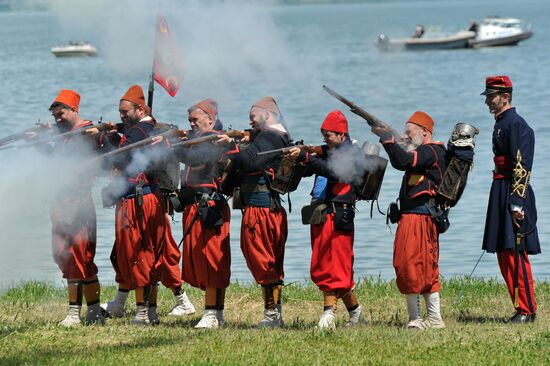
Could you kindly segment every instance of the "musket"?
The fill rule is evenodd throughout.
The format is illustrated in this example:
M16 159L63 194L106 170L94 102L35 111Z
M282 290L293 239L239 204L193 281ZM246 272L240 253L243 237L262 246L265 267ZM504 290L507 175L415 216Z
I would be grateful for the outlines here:
M43 128L45 128L45 125L38 122L34 127L31 127L0 139L0 147L4 146L9 144L26 138L28 133L33 132L35 132Z
M255 155L260 156L274 154L285 153L289 151L290 149L295 148L305 149L306 151L310 153L314 153L318 155L323 155L323 151L322 146L305 145L302 143L286 147L258 152Z
M188 147L199 144L212 141L216 141L220 135L226 135L233 138L241 139L247 136L251 136L249 131L233 130L228 130L226 131L219 131L219 134L212 134L174 143L170 146L175 147ZM185 135L188 132L184 131L180 131Z
M96 125L84 126L74 130L69 131L62 133L54 134L44 139L41 139L37 141L33 141L27 144L17 146L17 148L22 149L28 148L43 144L52 142L59 139L63 139L78 135L85 135L86 130L93 128L97 128L101 131L117 130L123 125L120 123L115 125L105 124L100 123ZM8 146L0 149L1 150L14 147L12 146Z
M388 128L389 126L388 124L382 121L373 115L369 113L349 100L325 85L322 85L323 89L329 94L348 106L352 112L366 120L367 123L372 127L379 127Z
M103 123L99 123L94 125L84 126L77 129L62 133L54 135L45 140L38 141L37 143L47 142L58 139L62 139L70 137L77 135L85 135L87 129L96 128L100 131L114 131L118 130L122 127L123 123L118 123L114 125Z
M381 128L390 131L399 144L407 144L411 141L407 137L401 136L391 127L388 123L384 122L355 104L351 101L333 90L325 85L323 85L323 89L329 94L337 99L349 107L351 112L365 119L369 126Z
M150 110L150 113L152 113L153 104L154 88L154 69L153 72L151 74L151 78L149 82L148 91L148 102L147 104Z
M114 156L119 155L132 150L152 144L154 141L155 137L160 136L166 137L177 134L178 130L169 130L162 133L151 136L147 138L125 146L98 156L92 161L94 162L102 160L106 158L110 158Z

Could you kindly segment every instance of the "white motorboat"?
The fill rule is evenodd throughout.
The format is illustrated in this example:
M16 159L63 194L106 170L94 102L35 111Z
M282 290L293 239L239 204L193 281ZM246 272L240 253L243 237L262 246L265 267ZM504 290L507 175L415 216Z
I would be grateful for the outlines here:
M467 47L469 41L475 37L475 32L471 31L461 31L453 34L429 33L420 37L416 37L396 39L392 39L383 34L379 35L376 45L381 49L386 50L406 49L407 50L421 50L444 49L454 49Z
M474 31L477 36L473 39L469 40L469 47L476 48L498 46L507 46L516 45L521 41L525 40L531 37L533 33L530 29L530 24L526 24L521 20L514 18L487 17L481 22L473 22L468 30Z
M96 56L98 51L95 47L88 43L84 42L70 42L67 44L51 48L51 52L57 57L71 57L92 56Z

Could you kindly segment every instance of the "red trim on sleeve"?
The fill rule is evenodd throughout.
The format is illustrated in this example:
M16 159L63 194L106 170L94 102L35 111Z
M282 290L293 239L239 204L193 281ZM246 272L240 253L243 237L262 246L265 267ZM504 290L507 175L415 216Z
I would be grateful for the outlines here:
M119 143L119 146L117 147L121 147L124 143L126 140L126 135L122 135L121 139Z
M235 149L233 150L228 151L224 154L228 155L235 154L240 152L238 144L235 143Z
M392 139L390 140L382 141L382 145L383 144L395 143L395 138L392 134Z
M417 163L418 154L416 150L415 150L412 152L413 156L413 160L412 167L415 167Z

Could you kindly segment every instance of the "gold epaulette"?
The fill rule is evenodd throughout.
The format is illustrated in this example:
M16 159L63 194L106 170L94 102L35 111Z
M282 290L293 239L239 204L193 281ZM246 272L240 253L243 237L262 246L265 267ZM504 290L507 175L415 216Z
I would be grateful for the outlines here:
M517 155L517 161L512 173L513 181L511 187L511 194L517 193L520 198L525 198L526 193L529 182L531 172L525 169L522 164L522 156L520 151L518 148Z

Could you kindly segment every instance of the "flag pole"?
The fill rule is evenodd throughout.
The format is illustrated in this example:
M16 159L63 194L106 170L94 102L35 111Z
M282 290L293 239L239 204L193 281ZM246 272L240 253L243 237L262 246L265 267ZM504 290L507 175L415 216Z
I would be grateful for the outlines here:
M154 69L151 74L151 78L149 83L148 92L148 100L147 104L152 114L153 105L154 87Z
M155 59L156 45L156 41L158 25L158 18L160 11L160 2L159 2L157 10L157 16L155 28L155 40L153 48L153 60L152 65L151 76L148 88L148 100L147 104L150 110L151 115L152 114L153 104L154 91L155 73L154 74L155 68Z

